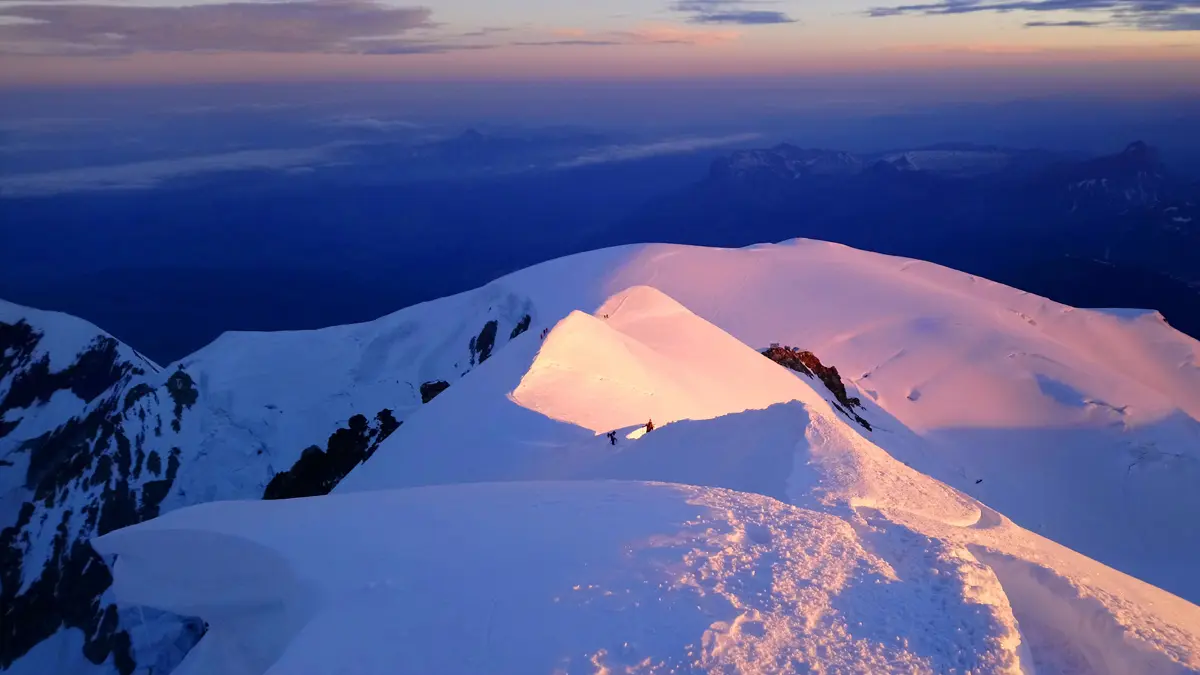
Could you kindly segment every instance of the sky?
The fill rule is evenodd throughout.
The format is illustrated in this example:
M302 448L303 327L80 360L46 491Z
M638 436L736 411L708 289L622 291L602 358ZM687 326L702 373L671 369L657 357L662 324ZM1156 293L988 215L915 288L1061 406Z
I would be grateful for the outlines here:
M1186 88L1200 81L1200 0L513 0L0 0L0 86L183 82L589 78L606 79L772 76L873 72L969 70L1027 74L1070 73L1095 81Z

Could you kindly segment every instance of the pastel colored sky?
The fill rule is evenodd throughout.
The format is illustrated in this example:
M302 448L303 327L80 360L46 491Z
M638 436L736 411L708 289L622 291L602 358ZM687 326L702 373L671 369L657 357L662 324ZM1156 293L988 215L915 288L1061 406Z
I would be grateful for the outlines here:
M786 75L1001 67L1010 71L1068 68L1135 79L1151 74L1168 83L1191 84L1200 70L1200 0L690 0L182 0L0 0L0 84L101 84L118 82L373 79L612 78Z

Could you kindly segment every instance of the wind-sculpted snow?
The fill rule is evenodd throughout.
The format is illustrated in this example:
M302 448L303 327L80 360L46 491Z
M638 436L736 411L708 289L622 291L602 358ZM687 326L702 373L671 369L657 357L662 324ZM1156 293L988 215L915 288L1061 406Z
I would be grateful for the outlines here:
M723 331L695 315L659 291L643 286L621 292L598 309L596 318L576 311L555 327L512 395L514 402L550 417L602 432L656 419L659 425L683 419L705 419L753 408L762 408L809 392L791 377Z
M1018 635L995 578L948 553L928 553L927 567L901 581L889 563L868 550L850 523L761 496L710 488L661 484L584 482L483 484L361 494L277 503L224 503L191 508L100 539L98 549L117 558L117 593L128 600L213 616L208 634L179 673L372 673L731 672L799 671L819 665L828 672L1017 672ZM981 582L995 588L992 597L974 593ZM379 522L390 522L387 538L378 535Z

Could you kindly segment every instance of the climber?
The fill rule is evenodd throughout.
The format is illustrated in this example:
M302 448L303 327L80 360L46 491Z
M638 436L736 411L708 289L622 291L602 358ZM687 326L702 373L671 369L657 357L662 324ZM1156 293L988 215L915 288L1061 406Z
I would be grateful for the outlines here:
M653 431L655 427L653 422L651 418L646 425L646 432L648 433Z
M609 431L607 435L611 445L615 446L617 442L616 431Z

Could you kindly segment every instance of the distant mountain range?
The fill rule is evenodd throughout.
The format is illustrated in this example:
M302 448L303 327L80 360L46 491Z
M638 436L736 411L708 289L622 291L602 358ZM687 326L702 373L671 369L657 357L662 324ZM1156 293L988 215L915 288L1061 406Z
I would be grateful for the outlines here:
M348 160L301 173L237 172L200 176L148 190L79 192L47 198L4 199L5 221L17 224L0 232L0 296L23 304L64 311L101 325L159 363L173 362L230 330L299 329L366 321L405 306L473 288L508 272L571 253L629 243L658 242L727 246L809 237L935 261L1077 306L1154 308L1182 331L1200 337L1200 185L1174 173L1151 147L1137 142L1108 157L1082 158L1043 151L954 143L865 154L784 145L726 153L711 150L566 167L562 166L620 140L573 129L552 130L526 135L468 131L406 144L347 146Z

